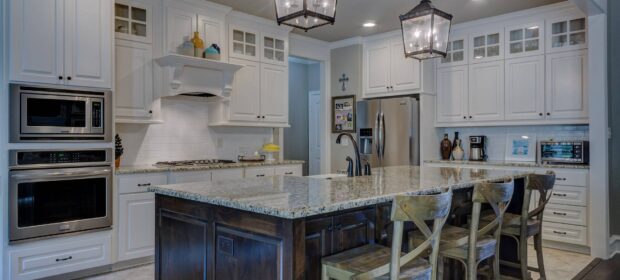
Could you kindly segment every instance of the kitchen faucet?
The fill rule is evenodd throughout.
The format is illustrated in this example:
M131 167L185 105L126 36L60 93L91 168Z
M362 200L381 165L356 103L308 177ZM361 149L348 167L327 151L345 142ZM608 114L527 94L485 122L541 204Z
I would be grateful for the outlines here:
M356 141L353 136L349 133L341 133L337 136L336 143L336 144L340 144L342 136L348 136L351 140L352 141L355 152L356 161L355 162L355 172L354 176L362 176L362 170L360 156L358 145Z

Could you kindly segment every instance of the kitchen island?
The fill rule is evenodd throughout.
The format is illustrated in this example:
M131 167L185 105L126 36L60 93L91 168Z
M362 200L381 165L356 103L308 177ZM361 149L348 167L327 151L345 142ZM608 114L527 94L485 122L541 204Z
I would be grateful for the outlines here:
M522 188L524 178L529 172L482 169L400 166L373 169L373 175L353 178L337 177L324 179L304 177L283 176L149 187L156 195L156 232L155 273L157 279L320 279L320 258L325 256L369 243L388 244L391 235L390 212L390 203L395 195L438 193L442 188L449 187L454 189L453 209L468 208L469 195L475 183L501 181L511 177ZM463 214L450 219L452 224L463 224ZM523 193L515 191L515 197Z

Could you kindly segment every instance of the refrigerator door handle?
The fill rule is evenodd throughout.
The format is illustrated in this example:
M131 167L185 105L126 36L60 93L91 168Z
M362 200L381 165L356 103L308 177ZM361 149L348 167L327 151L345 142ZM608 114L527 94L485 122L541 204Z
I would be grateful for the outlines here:
M377 112L375 120L375 123L373 137L373 142L375 143L376 153L377 151L377 156L380 160L381 156L380 152L381 150L381 145L380 128L381 130L380 123L380 112Z
M385 158L384 157L386 142L386 127L384 114L382 111L380 114L381 137L381 158Z

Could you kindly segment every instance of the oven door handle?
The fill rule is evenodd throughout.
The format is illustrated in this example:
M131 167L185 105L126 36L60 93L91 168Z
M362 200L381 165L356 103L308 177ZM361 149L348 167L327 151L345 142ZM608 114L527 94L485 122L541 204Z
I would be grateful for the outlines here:
M11 174L11 178L16 179L29 179L52 178L56 178L79 177L89 177L103 175L108 175L112 172L110 168L106 168L102 169L95 169L97 170L89 169L76 169L75 171L68 169L63 169L51 171L45 170L40 170L21 172Z

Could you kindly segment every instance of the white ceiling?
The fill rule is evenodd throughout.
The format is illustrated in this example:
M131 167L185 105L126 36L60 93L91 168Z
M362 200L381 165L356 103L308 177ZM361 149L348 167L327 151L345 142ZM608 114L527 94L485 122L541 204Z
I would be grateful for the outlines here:
M331 42L357 36L365 36L395 30L400 28L398 16L408 11L418 4L420 0L338 0L335 24L312 29L306 33L301 30L297 30L293 32L318 39ZM545 5L565 1L563 0L432 0L437 8L454 15L453 23L459 23ZM232 7L235 10L265 18L275 20L275 0L208 0ZM362 24L368 21L376 22L376 26L371 28L363 28Z

